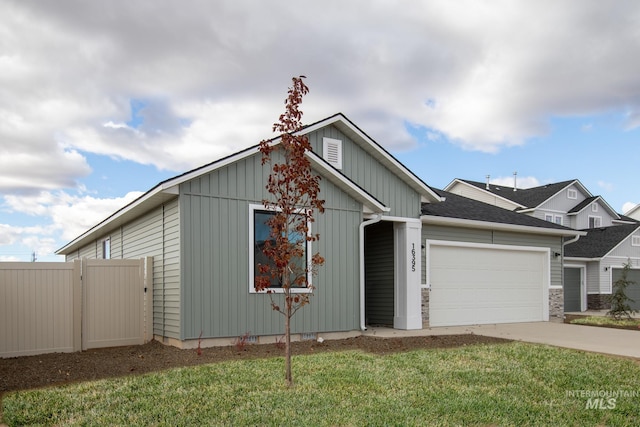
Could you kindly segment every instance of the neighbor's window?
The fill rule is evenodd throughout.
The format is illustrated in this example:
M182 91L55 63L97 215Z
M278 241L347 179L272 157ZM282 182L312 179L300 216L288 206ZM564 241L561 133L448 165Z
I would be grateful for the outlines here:
M573 189L569 189L567 192L567 197L570 199L577 199L577 190Z
M601 217L599 217L589 216L589 228L597 228L601 227Z
M105 259L111 259L110 255L111 251L110 246L110 238L109 238L102 240L102 258Z
M549 222L553 222L554 218L552 214L545 214L545 220Z
M639 236L635 235L637 236L632 236L632 246L640 246L640 236Z
M562 216L558 215L557 214L554 218L554 220L555 224L562 225L562 218L563 220Z
M263 251L266 243L270 240L271 229L266 222L277 213L273 211L265 209L263 205L250 205L250 242L251 248L249 252L250 256L250 292L255 293L255 278L261 274L258 265L273 265L273 261L265 255ZM305 255L295 262L301 270L308 264L308 257L311 251L310 242L305 243ZM270 289L275 292L282 292L282 278L271 278L271 284ZM291 241L298 242L304 240L304 236L292 230L288 236ZM292 287L292 291L297 292L308 292L311 290L306 287L301 286L296 289ZM307 282L311 284L311 274L307 274ZM272 239L271 244L276 244Z
M593 212L598 212L598 205L595 203L591 205L592 211Z

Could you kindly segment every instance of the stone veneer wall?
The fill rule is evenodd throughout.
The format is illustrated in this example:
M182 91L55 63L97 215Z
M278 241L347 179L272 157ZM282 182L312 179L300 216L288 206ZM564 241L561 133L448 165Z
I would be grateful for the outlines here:
M428 327L429 321L429 294L430 290L428 289L423 288L421 291L422 295L422 319L423 327Z
M564 292L562 288L557 289L553 288L549 290L549 318L554 317L563 318L564 314Z
M587 309L592 310L599 310L610 309L611 306L608 300L611 295L595 294L587 294Z

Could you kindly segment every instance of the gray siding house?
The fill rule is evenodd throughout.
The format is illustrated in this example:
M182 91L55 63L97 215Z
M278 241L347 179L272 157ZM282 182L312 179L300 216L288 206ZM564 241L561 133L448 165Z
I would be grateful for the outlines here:
M453 193L483 201L514 211L585 232L586 236L566 242L563 277L565 311L570 312L584 311L588 309L609 309L608 299L625 263L631 263L633 278L640 278L640 237L638 233L638 220L632 217L618 214L602 197L592 195L582 183L576 179L525 189L467 180L455 179L445 188ZM640 292L634 307L640 308ZM633 208L629 213L634 214Z
M561 236L576 236L575 230L515 213L508 217L485 212L484 217L468 219L451 218L445 222L429 209L436 206L469 209L469 203L491 209L495 207L466 199L462 204L428 186L343 115L337 114L302 129L314 148L308 155L315 172L321 177L321 196L325 201L325 214L317 215L311 231L322 236L311 250L320 252L327 261L313 280L315 288L312 303L293 318L292 331L300 335L358 333L369 325L382 325L399 329L419 329L429 322L434 326L513 321L548 321L549 303L554 288L561 288L555 252L562 251ZM203 345L227 344L234 338L248 333L267 343L282 334L282 317L270 309L269 296L255 291L253 284L254 264L259 252L261 200L269 197L265 187L270 168L261 166L261 156L256 146L164 181L57 251L69 260L80 258L124 258L153 257L153 333L158 341L181 347L196 347L201 336ZM468 264L462 283L453 283L449 270L452 249L463 256L456 262ZM482 296L478 308L469 308L469 295ZM484 281L469 280L483 271ZM498 316L490 315L499 305ZM431 295L425 306L423 295ZM438 313L431 323L430 313Z

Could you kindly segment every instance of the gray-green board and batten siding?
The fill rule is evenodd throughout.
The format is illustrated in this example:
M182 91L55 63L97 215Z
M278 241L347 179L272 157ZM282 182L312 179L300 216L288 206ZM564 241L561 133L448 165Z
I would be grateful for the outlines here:
M249 293L249 208L251 204L260 205L262 199L269 196L264 187L269 170L260 165L260 155L254 155L181 184L180 189L182 267L181 288L182 309L181 316L181 339L197 339L201 332L203 337L232 337L249 333L253 335L275 335L283 333L283 317L271 309L268 295ZM311 231L320 234L320 241L313 244L313 252L319 251L326 260L313 281L316 288L310 304L293 317L292 328L293 333L355 330L359 328L359 306L358 227L362 219L362 206L326 180L321 180L321 196L325 201L325 213L317 216Z

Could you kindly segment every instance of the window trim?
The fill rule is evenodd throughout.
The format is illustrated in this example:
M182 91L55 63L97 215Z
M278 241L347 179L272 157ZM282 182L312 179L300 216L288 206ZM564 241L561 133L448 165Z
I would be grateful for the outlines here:
M248 255L249 263L249 294L263 294L267 293L267 289L261 291L255 290L255 269L254 248L255 230L254 215L256 211L281 211L281 209L274 207L268 207L268 208L261 204L249 204L249 238L248 242L249 256ZM312 280L312 271L307 271L307 280L309 287L305 288L290 288L291 293L313 293ZM306 246L308 268L311 261L312 245L312 241L307 241ZM272 293L279 294L284 293L283 288L268 288ZM307 220L308 231L308 235L311 235L311 222ZM297 209L295 213L304 213L304 209Z
M563 216L561 215L556 215L548 213L547 214L546 212L544 217L545 221L553 223L559 225L563 225Z
M591 206L591 211L595 213L596 212L598 212L598 204L594 203Z
M102 259L111 259L111 246L110 237L109 237L102 239L101 243L102 253Z
M577 190L572 188L567 190L567 198L570 199L577 199Z
M631 242L631 246L638 247L640 247L640 235L632 235Z
M596 228L601 228L602 226L602 217L600 216L593 216L589 215L588 218L588 227L589 229ZM592 228L591 225L591 221L592 217L595 221L596 218L598 221L598 225L596 226L595 224Z

